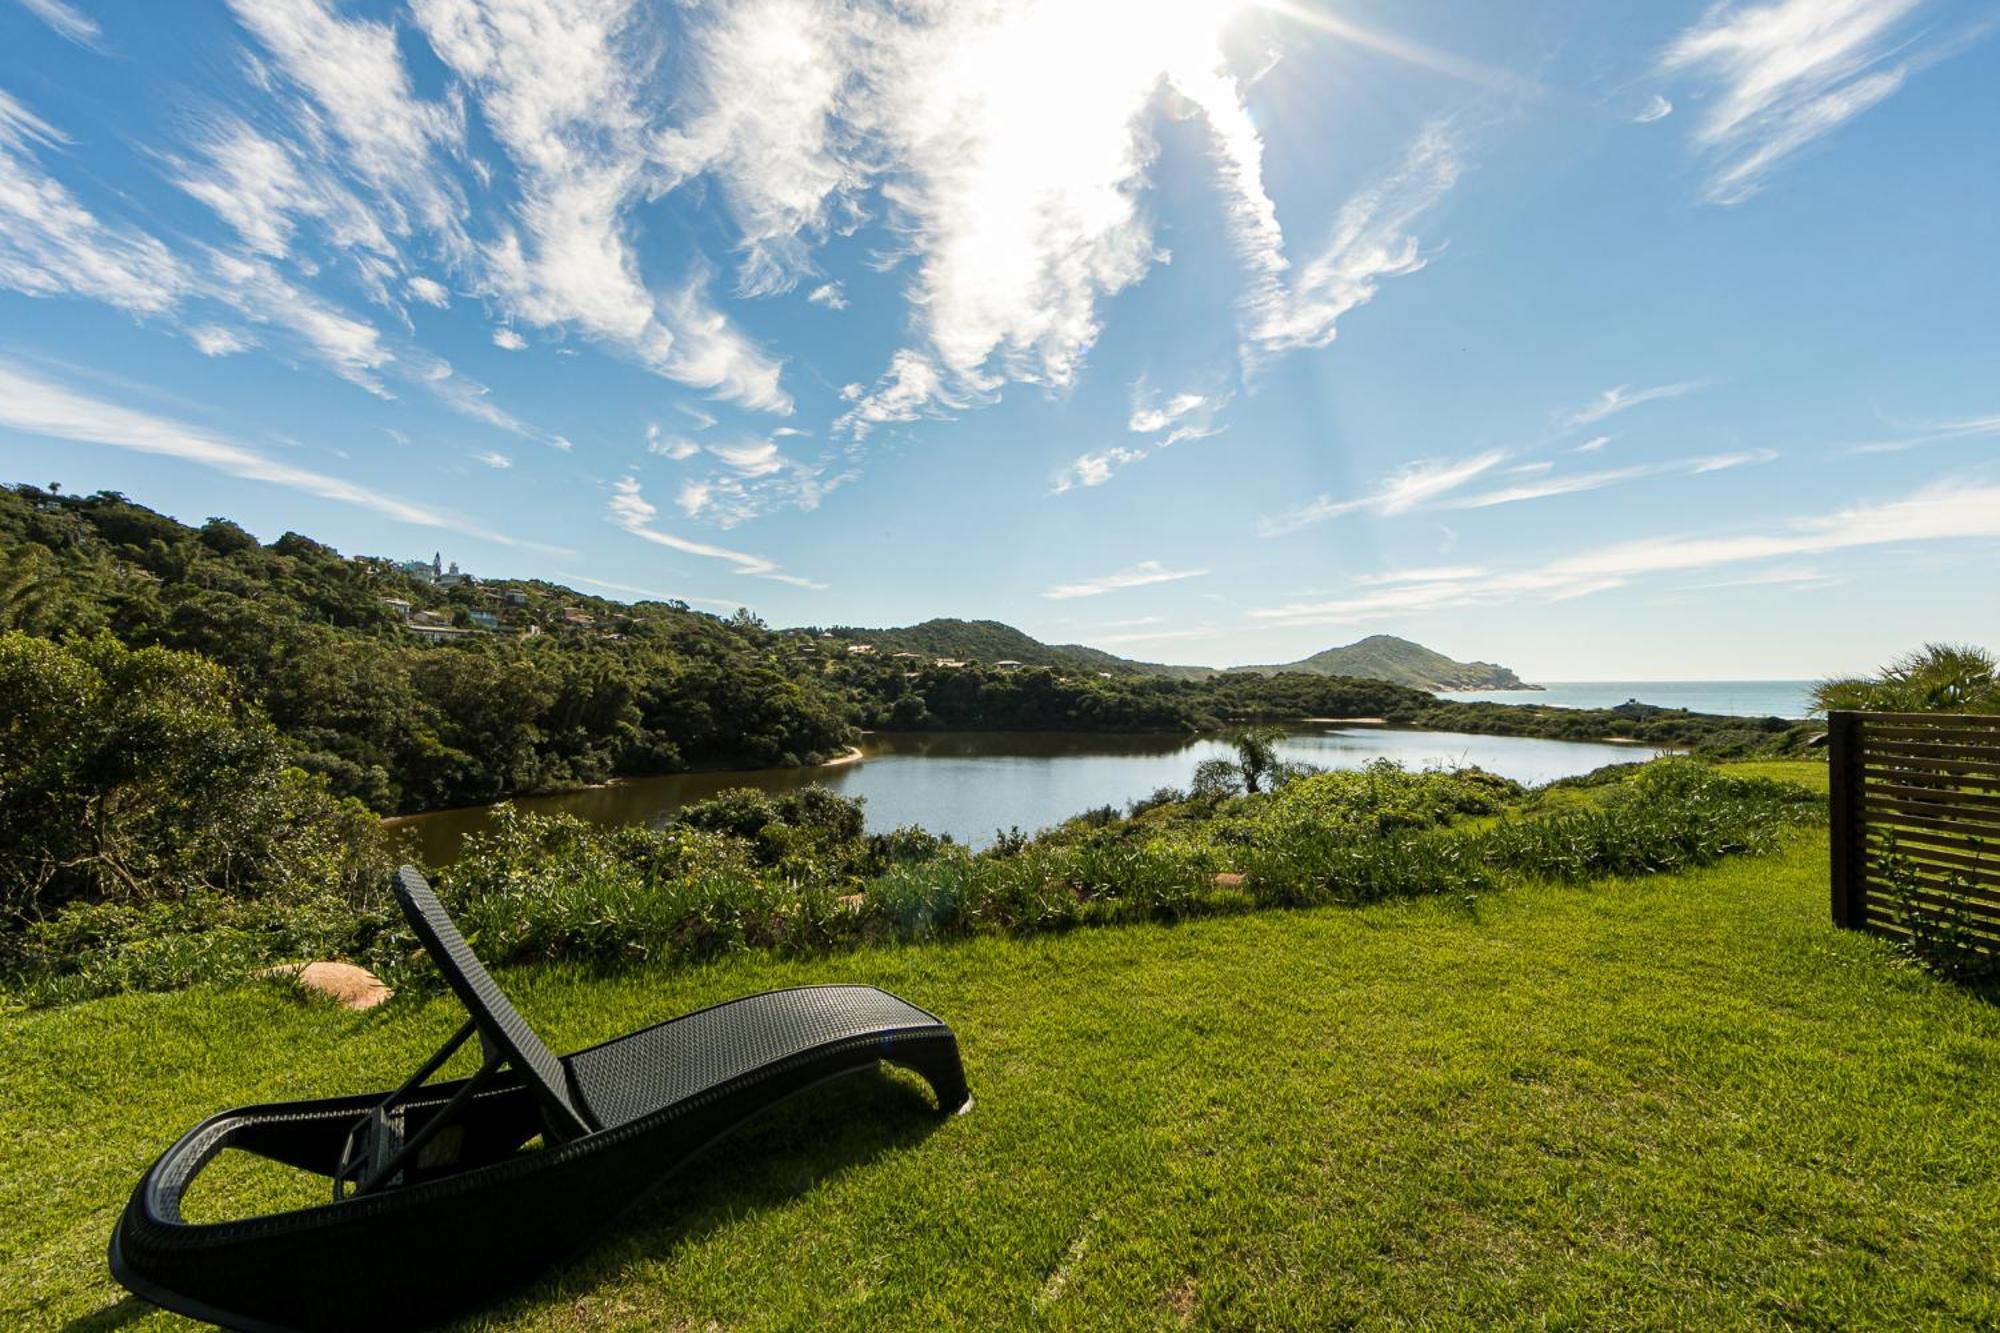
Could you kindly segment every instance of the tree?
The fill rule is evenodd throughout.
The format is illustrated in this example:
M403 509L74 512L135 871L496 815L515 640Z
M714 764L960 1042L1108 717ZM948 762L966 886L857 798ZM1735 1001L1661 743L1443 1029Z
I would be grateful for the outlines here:
M1814 688L1815 711L1843 710L1909 712L2000 713L2000 664L1988 650L1971 645L1932 643L1918 651L1898 657L1873 677L1826 680Z
M1246 792L1253 795L1260 793L1266 778L1274 773L1280 762L1277 755L1277 746L1285 738L1285 732L1276 726L1259 726L1244 729L1231 738L1238 757L1238 764Z

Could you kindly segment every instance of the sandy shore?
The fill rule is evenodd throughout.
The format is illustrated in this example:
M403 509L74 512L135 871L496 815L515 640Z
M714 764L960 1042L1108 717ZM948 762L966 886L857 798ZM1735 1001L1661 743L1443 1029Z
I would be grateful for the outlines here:
M844 766L862 761L865 757L864 752L858 747L849 745L841 756L827 761L819 767L831 767Z
M1302 723L1368 726L1388 726L1386 719L1378 717L1305 717L1297 720Z

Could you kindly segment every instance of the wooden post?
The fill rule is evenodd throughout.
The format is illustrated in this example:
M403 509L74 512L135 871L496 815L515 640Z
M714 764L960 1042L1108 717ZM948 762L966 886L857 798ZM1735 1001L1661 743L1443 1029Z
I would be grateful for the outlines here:
M1851 711L1832 711L1828 716L1831 871L1831 916L1836 927L1859 929L1866 925L1863 891L1863 841L1861 825L1860 792L1861 782L1860 715Z

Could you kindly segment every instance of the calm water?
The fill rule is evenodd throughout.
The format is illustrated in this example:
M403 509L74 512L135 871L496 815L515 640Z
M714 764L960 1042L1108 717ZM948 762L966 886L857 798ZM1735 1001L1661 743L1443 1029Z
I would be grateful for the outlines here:
M1550 682L1543 691L1473 691L1444 693L1440 697L1453 700L1543 704L1577 708L1609 708L1633 699L1658 706L1716 714L1759 717L1804 718L1810 710L1811 681L1624 681Z
M866 798L867 824L874 831L915 824L979 848L990 844L997 831L1016 826L1033 831L1105 803L1121 806L1162 786L1186 786L1200 760L1232 753L1223 741L1163 736L1113 736L1066 733L948 733L871 736L862 762L826 768L688 774L619 783L608 787L517 801L526 810L569 813L602 825L660 821L681 806L735 786L780 791L818 782L845 795ZM1433 732L1327 727L1297 731L1280 747L1285 758L1332 768L1356 768L1385 756L1412 768L1477 766L1529 784L1540 783L1651 755L1645 747ZM488 810L477 808L421 815L401 823L424 861L439 865L453 859L464 836L490 823Z

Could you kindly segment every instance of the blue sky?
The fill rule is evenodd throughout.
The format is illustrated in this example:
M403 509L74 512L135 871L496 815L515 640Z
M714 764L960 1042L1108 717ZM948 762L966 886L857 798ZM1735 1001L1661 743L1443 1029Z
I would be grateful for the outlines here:
M1157 661L1273 662L1381 631L1548 678L1800 677L1864 668L1931 637L2000 643L2000 45L1989 6L1940 0L1518 6L1197 0L755 0L699 7L631 0L236 0L229 4L0 0L0 476L121 492L192 522L227 514L267 539L294 528L352 552L452 558L480 574L552 577L601 594L752 608L774 624L887 624L965 614Z

